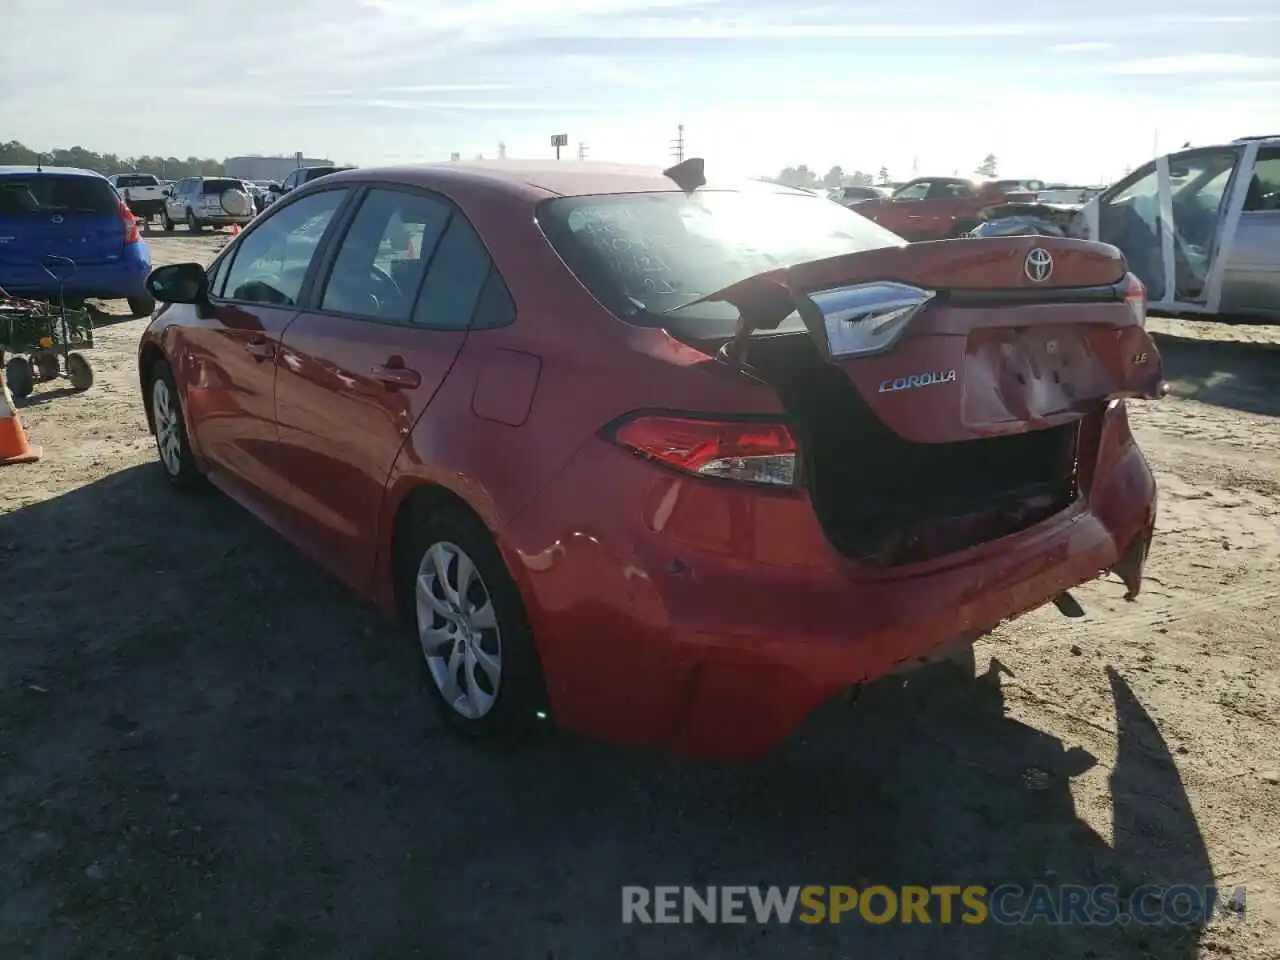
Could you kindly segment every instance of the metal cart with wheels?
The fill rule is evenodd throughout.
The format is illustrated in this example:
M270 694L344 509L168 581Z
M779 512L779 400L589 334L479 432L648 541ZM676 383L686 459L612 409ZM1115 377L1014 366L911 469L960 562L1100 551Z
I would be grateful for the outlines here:
M13 396L19 400L31 393L35 383L52 380L65 375L76 392L83 392L93 385L94 377L92 367L80 351L94 346L92 314L84 307L67 308L62 284L75 272L76 264L69 258L58 256L45 257L43 268L59 285L59 302L57 308L45 301L13 297L0 288L0 362L4 361L6 353L15 354L4 363L5 380Z

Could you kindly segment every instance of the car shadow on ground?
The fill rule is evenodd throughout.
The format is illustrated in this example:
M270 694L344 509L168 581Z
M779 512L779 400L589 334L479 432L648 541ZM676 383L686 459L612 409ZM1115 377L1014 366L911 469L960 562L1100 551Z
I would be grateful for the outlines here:
M1124 891L1143 883L1212 884L1207 848L1160 731L1119 674L1110 674L1116 707L1117 759L1111 778L1114 840L1107 842L1076 815L1068 784L1094 759L1006 715L998 663L977 680L940 669L873 686L853 705L835 701L812 718L783 751L744 766L702 766L554 734L520 749L481 748L450 737L427 707L413 645L223 496L176 497L153 466L143 465L0 518L0 556L6 560L5 618L0 625L0 820L7 854L0 862L0 956L54 956L590 958L1070 957L1192 959L1202 930L1169 927L998 925L868 923L623 926L622 885L1115 884Z
M1153 337L1163 359L1165 375L1175 395L1211 404L1264 415L1280 415L1280 344L1230 341L1216 341L1157 334Z

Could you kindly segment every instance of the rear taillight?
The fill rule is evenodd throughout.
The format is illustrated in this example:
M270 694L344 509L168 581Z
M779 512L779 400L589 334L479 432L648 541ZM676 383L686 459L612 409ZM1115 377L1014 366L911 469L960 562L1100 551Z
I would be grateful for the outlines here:
M701 417L645 413L628 416L605 432L608 438L625 449L663 465L697 476L781 487L794 486L797 478L798 450L797 443L786 425L778 421L705 419Z
M125 245L141 242L141 235L138 220L132 213L125 202L119 201L118 208L120 216L125 228Z
M1126 285L1124 295L1124 300L1139 325L1145 328L1147 301L1147 290L1141 280L1132 273L1127 273L1126 278Z
M820 291L810 294L808 298L819 310L826 333L829 351L832 358L864 356L880 353L892 347L907 328L912 320L935 296L935 292L896 282L876 281Z

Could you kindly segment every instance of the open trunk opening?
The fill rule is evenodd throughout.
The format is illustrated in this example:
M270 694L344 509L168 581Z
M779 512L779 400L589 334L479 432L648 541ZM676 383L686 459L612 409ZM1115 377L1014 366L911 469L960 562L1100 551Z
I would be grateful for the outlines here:
M1079 420L1055 427L949 443L917 443L903 438L882 422L844 372L824 361L811 339L803 334L752 338L745 358L747 366L776 390L804 447L806 481L821 523L831 543L846 556L885 567L923 561L1024 530L1070 506L1077 494L1077 451Z

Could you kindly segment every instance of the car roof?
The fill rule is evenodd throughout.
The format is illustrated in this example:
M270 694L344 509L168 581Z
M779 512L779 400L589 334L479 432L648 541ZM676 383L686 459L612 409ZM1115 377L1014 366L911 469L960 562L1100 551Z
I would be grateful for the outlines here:
M0 176L11 175L21 176L36 175L69 175L105 179L100 173L90 170L72 167L21 165L0 165Z
M588 161L523 160L455 161L381 167L368 167L336 173L326 178L326 184L346 180L385 180L428 187L472 189L479 188L529 199L541 199L553 196L574 196L650 192L675 192L680 188L657 167ZM704 189L740 189L745 186L788 193L806 193L783 186L732 179L713 180L709 179Z

